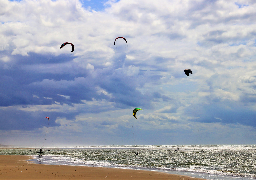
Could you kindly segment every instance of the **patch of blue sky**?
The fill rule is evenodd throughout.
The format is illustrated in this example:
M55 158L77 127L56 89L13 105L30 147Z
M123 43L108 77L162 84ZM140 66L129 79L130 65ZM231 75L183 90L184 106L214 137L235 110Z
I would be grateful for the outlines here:
M241 4L237 2L234 3L240 8L244 8L242 7L250 6L246 4Z
M84 8L87 9L90 7L90 10L99 11L105 11L103 10L109 6L106 4L104 4L110 0L79 0ZM119 2L121 0L115 0L115 2Z
M196 44L200 46L202 46L202 43L198 41Z

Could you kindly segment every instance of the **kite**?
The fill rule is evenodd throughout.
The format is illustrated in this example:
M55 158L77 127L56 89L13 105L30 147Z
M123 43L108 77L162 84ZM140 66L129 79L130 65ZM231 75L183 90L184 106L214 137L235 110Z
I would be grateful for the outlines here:
M72 43L66 42L62 44L60 48L60 49L66 45L67 44L71 44L72 48L72 51L71 52L75 51L74 50L74 45Z
M51 118L47 117L45 117L49 120Z
M189 72L190 73L192 74L192 73L191 69L185 69L184 71L187 76L189 76Z
M123 38L126 42L127 44L127 40L123 37L117 37L114 42L114 46L115 45L115 41L119 38Z
M133 115L137 120L136 113L138 111L143 109L140 108L135 108L133 111Z

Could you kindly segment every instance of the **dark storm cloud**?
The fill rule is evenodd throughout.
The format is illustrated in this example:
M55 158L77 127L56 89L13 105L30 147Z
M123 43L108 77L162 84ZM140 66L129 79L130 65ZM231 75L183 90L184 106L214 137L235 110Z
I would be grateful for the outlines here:
M5 75L0 77L1 81L0 90L0 99L1 97L0 105L3 106L21 105L36 104L37 104L35 100L33 99L32 94L29 93L29 89L18 81L18 80L12 77L9 77Z
M62 55L54 57L30 53L29 56L23 56L17 55L13 56L11 68L7 69L2 68L1 75L2 83L0 87L1 91L1 106L24 105L47 105L56 103L65 104L82 103L82 100L86 100L91 101L93 98L99 100L106 99L113 102L127 106L145 105L149 107L151 95L143 95L135 88L139 87L143 87L146 81L156 81L162 76L156 75L151 75L147 78L142 80L142 75L135 75L129 76L125 73L127 66L125 66L125 55L121 54L114 57L113 64L110 68L104 68L94 69L93 74L90 73L90 70L79 67L80 66L74 63L72 57ZM96 86L102 88L112 95L111 97L102 93L98 94ZM65 98L64 96L68 96L70 98ZM169 99L165 97L164 100Z
M192 107L195 108L200 109L200 112L194 112L193 115L200 118L191 121L208 123L220 122L224 124L242 124L244 125L256 127L256 122L251 120L256 116L256 112L253 110L245 107L234 105L230 102L226 101L225 103L221 102L212 103L211 105L206 106L202 106Z
M17 130L21 129L30 130L36 128L38 128L38 121L35 120L35 123L31 123L31 119L33 118L30 113L14 110L0 110L0 116L1 114L0 122L1 126L0 127L1 130Z
M27 111L25 110L30 110L30 106L24 106L21 108L16 108L14 107L7 109L4 108L0 109L0 117L1 115L0 121L1 127L0 125L0 130L32 130L45 127L52 127L59 126L61 125L55 123L56 118L63 118L72 119L76 116L76 112L55 112L38 110L32 111ZM45 116L50 117L49 124L48 126L48 119L44 118L47 117Z
M45 121L45 117L44 113L40 112L35 113L20 111L22 110L12 109L1 109L0 112L0 117L1 115L0 121L1 127L0 125L0 130L23 130L21 129L28 130L32 130L36 128L42 128L42 127L47 125L47 121Z
M62 54L57 56L54 56L50 54L38 54L33 52L29 52L31 53L28 53L28 56L14 55L12 57L17 65L17 66L22 65L28 65L45 64L63 64L68 62L72 62L75 57L76 56L66 55ZM47 69L46 67L45 69ZM56 69L58 69L57 67Z
M140 80L140 76L127 76L123 73L122 69L115 74L111 74L110 76L105 76L103 75L101 80L99 83L100 87L101 87L114 95L110 100L116 102L116 103L126 105L124 106L128 107L139 105L143 105L148 107L149 99L149 95L144 95L136 89L136 87L141 86L146 82L144 82Z
M0 88L1 92L1 106L22 105L50 104L56 100L62 102L62 103L67 102L64 98L57 96L56 86L49 79L56 82L64 81L64 82L73 80L80 75L77 70L76 73L73 73L75 71L73 67L63 68L60 70L61 65L71 61L69 58L62 56L48 60L45 56L33 54L27 57L23 57L19 55L14 56L12 60L10 67L6 69L4 65L0 71L1 79L1 84ZM38 82L46 82L46 83L41 86L37 86ZM58 98L53 100L45 99L44 97ZM34 98L33 95L40 97L38 98ZM50 68L52 72L48 72ZM61 89L59 93L63 92ZM52 68L48 67L52 65ZM8 62L6 64L8 67Z
M256 103L256 95L253 93L244 93L242 96L241 94L240 101L243 102L245 105L254 104ZM254 85L254 90L256 88Z
M167 96L163 95L160 94L162 93L157 92L153 92L152 97L155 101L158 101L162 99L163 101L167 102L171 100L171 98Z

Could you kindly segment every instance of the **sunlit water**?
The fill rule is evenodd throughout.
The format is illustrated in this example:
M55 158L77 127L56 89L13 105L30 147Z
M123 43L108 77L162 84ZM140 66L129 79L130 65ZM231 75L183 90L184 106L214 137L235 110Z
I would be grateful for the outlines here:
M151 146L125 146L98 146L82 148L43 148L44 154L40 159L37 155L37 151L40 149L0 149L0 154L31 155L35 157L32 161L43 164L64 165L81 166L104 167L119 168L156 171L161 171L173 174L178 174L207 179L235 179L239 180L256 179L256 145L191 145L177 146L173 145Z

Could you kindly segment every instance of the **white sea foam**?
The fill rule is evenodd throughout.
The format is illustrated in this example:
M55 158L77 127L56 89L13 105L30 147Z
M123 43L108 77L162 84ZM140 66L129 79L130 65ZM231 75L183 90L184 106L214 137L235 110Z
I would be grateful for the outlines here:
M61 165L84 166L110 167L115 168L138 169L162 171L175 174L180 174L209 179L250 179L256 177L256 145L181 145L168 145L154 146L150 145L136 146L126 145L124 146L93 146L74 148L54 148L49 151L44 150L45 154L40 158L35 158L34 161L38 163ZM35 155L37 151L33 149L12 149L4 150L0 150L0 154L12 154Z

